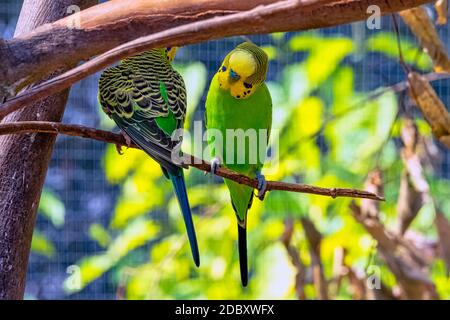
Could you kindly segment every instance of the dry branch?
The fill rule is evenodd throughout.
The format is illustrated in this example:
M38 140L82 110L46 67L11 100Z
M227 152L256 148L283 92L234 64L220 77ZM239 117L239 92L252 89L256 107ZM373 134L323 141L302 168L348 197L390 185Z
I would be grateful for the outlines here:
M420 109L431 128L434 136L441 142L445 144L450 148L450 115L445 106L427 79L415 72L408 73L409 90L410 95L419 109Z
M131 1L117 0L103 3L78 13L80 26L74 29L74 23L78 19L70 16L51 24L47 24L29 34L7 41L0 41L0 77L5 82L0 87L0 95L2 89L11 95L27 85L32 83L60 67L86 60L129 41L151 34L155 36L155 41L146 48L170 45L183 45L235 35L268 33L272 32L304 30L328 27L362 20L368 17L367 8L372 5L378 5L383 15L408 9L431 1L429 0L302 0L275 1L271 0L176 0L169 1L151 0L137 0ZM173 29L169 34L163 31ZM186 28L175 28L183 25Z
M397 227L399 235L403 235L416 217L418 213L429 197L429 186L424 176L424 172L420 157L417 152L420 136L414 120L405 118L401 132L401 136L404 146L401 150L401 157L404 164L404 170L401 177L399 195L397 203Z
M310 219L303 217L301 221L305 235L309 245L309 249L311 260L311 267L313 275L313 281L316 295L319 300L328 300L328 283L326 279L325 279L323 266L321 260L321 246L322 236L313 223Z
M400 12L402 18L419 40L421 45L426 53L429 55L433 62L434 66L436 72L450 72L450 63L444 43L440 39L436 29L427 12L424 7L418 7Z
M21 122L0 124L0 135L16 134L23 133L54 133L93 139L114 144L118 146L127 146L126 142L122 135L110 132L78 125L65 124L53 122L35 121ZM334 197L332 198L340 197L363 198L384 201L384 198L373 193L361 190L342 188L325 188L309 185L272 181L268 181L267 187L267 191L276 190L311 194ZM258 183L256 179L252 179L220 166L217 171L217 175L257 189ZM187 154L183 155L183 162L188 165L209 173L211 169L210 163ZM129 147L137 148L134 144Z
M439 251L440 255L445 262L446 265L447 277L450 275L450 223L443 213L438 209L436 213L435 223L438 234L439 240Z

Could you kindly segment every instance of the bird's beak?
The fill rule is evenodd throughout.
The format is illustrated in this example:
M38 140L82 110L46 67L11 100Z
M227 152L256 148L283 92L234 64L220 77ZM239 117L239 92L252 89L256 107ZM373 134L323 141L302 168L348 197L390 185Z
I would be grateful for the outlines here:
M240 76L230 68L229 74L230 82L235 82L239 80L240 78Z

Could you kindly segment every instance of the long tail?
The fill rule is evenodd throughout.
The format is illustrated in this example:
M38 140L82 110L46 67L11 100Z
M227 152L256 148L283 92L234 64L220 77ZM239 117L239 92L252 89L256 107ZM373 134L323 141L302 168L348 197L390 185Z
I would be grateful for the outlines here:
M239 258L240 266L241 282L244 288L245 286L246 288L248 281L248 273L247 252L247 246L246 227L242 227L238 222L238 242Z
M183 171L180 169L178 173L173 173L169 172L168 174L172 182L183 216L190 245L193 258L197 268L200 264L200 259L198 247L195 230L189 203L188 200Z

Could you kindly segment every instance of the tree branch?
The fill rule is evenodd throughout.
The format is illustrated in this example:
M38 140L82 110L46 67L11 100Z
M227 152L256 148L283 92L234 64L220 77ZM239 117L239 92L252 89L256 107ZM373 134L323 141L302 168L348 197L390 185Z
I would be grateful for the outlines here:
M69 17L40 29L36 32L19 39L0 43L0 72L4 79L0 86L0 97L3 90L9 95L13 95L20 89L47 74L56 67L89 58L106 50L111 50L62 75L24 92L0 106L0 119L9 113L37 100L58 92L92 74L125 57L158 47L192 44L207 40L242 34L258 34L282 31L302 30L332 26L364 19L368 16L366 9L371 5L378 5L383 15L419 5L431 1L421 0L350 0L342 1L306 0L289 0L272 3L267 0L213 0L196 0L174 1L175 4L187 10L181 12L168 2L161 5L155 1L122 1L123 5L114 0L81 13L80 20L84 21L80 28L71 29L67 27ZM157 32L112 49L119 44L150 32ZM205 20L205 17L216 17ZM243 12L228 14L237 11ZM97 46L91 43L102 44Z
M126 142L122 135L106 131L79 125L65 124L53 122L37 121L25 121L21 122L9 123L0 124L0 135L27 133L49 133L62 134L79 137L88 138L121 146L127 146ZM267 186L268 191L276 190L319 195L325 196L329 196L333 198L340 197L363 198L384 201L384 198L373 193L361 190L344 188L325 188L304 184L300 184L272 181L268 181ZM220 166L217 171L217 175L257 189L258 181L242 175ZM183 162L188 165L209 173L211 169L210 163L185 153L183 157ZM129 147L137 148L136 144Z
M27 271L33 232L40 197L56 136L45 134L36 134L32 135L0 136L0 166L1 170L0 181L0 300L7 299L22 299L24 294ZM27 33L45 23L61 18L64 14L66 6L77 5L83 8L96 4L96 0L24 0L14 35L19 36ZM47 98L34 104L30 107L11 114L3 120L6 122L27 121L34 120L61 121L68 95L68 89L60 93ZM75 66L70 64L56 72L60 73ZM0 79L3 80L1 67L2 61L0 61Z

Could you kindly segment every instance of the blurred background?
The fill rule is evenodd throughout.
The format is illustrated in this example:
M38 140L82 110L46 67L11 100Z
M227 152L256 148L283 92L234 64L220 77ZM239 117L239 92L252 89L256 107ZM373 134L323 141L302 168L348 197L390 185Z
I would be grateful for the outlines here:
M235 220L226 189L221 181L193 169L186 172L189 197L194 212L202 264L198 269L193 265L180 212L170 186L156 163L137 150L124 150L124 155L119 155L113 146L85 139L58 136L40 205L28 271L26 294L27 299L272 299L318 298L353 299L371 297L361 285L371 281L382 285L380 291L386 299L396 296L396 289L403 280L393 269L386 254L376 248L377 242L362 225L349 207L351 200L278 192L270 192L263 203L256 199L249 215L249 254L250 282L247 290L240 287ZM427 277L425 283L442 299L450 299L450 283L435 216L437 209L450 219L450 153L432 138L429 127L412 104L407 92L394 93L386 87L405 80L406 76L398 61L397 41L391 17L381 19L381 29L369 30L364 22L316 31L250 36L251 40L265 49L270 58L268 81L274 104L273 128L279 129L279 168L267 179L307 183L327 187L366 188L384 193L387 200L378 207L372 203L357 202L364 211L365 205L374 206L377 221L394 233L406 222L400 199L427 196L413 211L417 215L402 239L414 244L423 261L419 268ZM210 81L225 55L243 40L240 36L181 48L176 57L176 69L183 75L188 91L188 127L192 129L192 121L203 119L205 98ZM97 98L99 74L86 79L72 87L63 122L117 131L113 123L102 114ZM410 181L405 178L405 160L400 156L405 144L400 134L411 125L410 117L414 118L420 145L418 153L427 189L411 195ZM432 72L432 64L404 23L399 19L401 44L407 64L420 73ZM22 1L0 0L0 35L6 39L12 38ZM444 104L450 105L449 79L431 83ZM443 42L449 44L448 26L436 27ZM325 290L317 281L316 269L326 281ZM431 6L428 11L433 21L436 14Z

